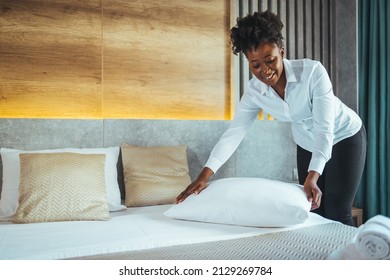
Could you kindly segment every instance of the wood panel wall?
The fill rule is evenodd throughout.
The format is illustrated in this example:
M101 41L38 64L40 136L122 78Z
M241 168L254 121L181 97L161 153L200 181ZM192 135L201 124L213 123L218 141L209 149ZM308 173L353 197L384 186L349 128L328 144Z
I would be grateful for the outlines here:
M0 118L73 118L90 119L113 118L164 119L230 119L230 52L228 40L230 21L229 1L211 0L82 0L0 0Z
M102 84L101 58L102 48L101 36L102 32L101 2L97 0L91 1L74 1L59 0L37 1L1 0L0 13L0 92L1 96L0 105L1 117L54 117L67 118L71 117L90 118L101 116Z

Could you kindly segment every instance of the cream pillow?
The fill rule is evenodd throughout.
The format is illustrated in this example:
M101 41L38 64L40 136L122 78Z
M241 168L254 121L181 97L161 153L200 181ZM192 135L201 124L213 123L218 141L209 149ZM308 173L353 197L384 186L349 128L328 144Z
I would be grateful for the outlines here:
M20 179L19 177L20 171L19 154L26 153L58 153L67 152L85 154L106 154L105 167L105 180L108 203L110 211L118 211L127 208L121 204L120 190L117 178L117 165L119 154L119 147L108 147L106 148L75 148L53 149L29 151L1 148L1 153L3 168L3 180L0 204L0 221L11 221L13 216L15 213L18 206L18 199L19 195L18 191Z
M36 153L26 154L20 154L20 174L19 205L13 219L13 223L31 223L65 221L94 220L109 220L109 213L105 187L104 174L105 154L51 153L42 154Z
M181 203L173 206L164 213L166 216L178 219L215 223L246 226L265 227L283 227L303 223L308 217L311 206L311 204L307 199L302 186L296 184L260 178L226 178L212 181L208 184L207 188L197 195L191 195Z
M191 180L189 174L186 150L187 146L183 145L177 146L153 147L145 147L122 144L121 148L122 154L123 169L125 184L125 206L144 206L162 204L169 204L174 203L176 197L190 184Z

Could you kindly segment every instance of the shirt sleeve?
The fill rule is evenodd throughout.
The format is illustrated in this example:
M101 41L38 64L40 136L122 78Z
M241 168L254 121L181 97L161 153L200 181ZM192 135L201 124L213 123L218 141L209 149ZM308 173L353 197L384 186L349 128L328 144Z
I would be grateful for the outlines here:
M221 166L227 161L237 148L246 134L248 130L255 120L256 120L259 113L260 109L251 99L250 94L244 94L238 106L237 110L233 119L229 127L221 137L220 139L214 147L211 152L208 160L205 165L205 166L210 168L215 174Z
M315 171L322 175L322 173L326 163L331 157L332 150L334 139L335 106L334 101L335 100L332 85L330 79L326 70L322 64L319 64L314 71L310 83L310 89L312 97L312 110L314 126L313 131L314 141L315 139L311 160L309 166L308 171Z

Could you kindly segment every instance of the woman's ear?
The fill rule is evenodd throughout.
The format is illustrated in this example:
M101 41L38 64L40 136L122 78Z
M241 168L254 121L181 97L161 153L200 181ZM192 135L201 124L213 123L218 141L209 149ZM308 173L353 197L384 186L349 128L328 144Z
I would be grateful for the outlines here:
M282 46L280 49L280 54L283 59L284 57L284 49Z

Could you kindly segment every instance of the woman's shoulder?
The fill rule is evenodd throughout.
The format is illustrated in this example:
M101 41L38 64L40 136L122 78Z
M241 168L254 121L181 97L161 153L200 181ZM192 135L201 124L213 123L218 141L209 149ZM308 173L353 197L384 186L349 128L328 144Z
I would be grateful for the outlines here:
M284 59L285 63L287 63L289 64L293 67L316 67L320 65L322 66L322 64L320 61L311 59L309 58L303 58L301 59Z
M300 75L305 75L303 76L311 75L315 72L321 72L326 71L324 67L320 61L315 60L307 58L302 58L304 59L292 59L294 60L285 59L284 62L285 67L287 70L287 72L294 73L299 76Z
M291 76L294 75L296 80L299 82L302 81L306 81L308 78L320 75L322 75L327 72L325 68L320 61L315 60L307 58L303 58L305 59L295 59L291 60L285 59L284 62L287 74Z

